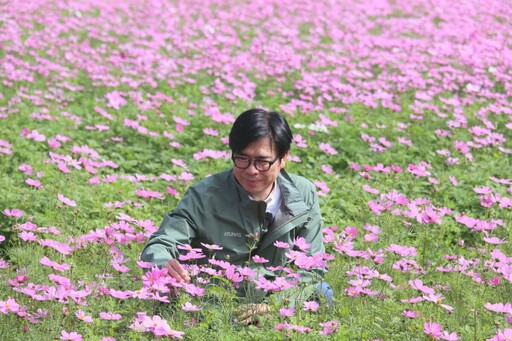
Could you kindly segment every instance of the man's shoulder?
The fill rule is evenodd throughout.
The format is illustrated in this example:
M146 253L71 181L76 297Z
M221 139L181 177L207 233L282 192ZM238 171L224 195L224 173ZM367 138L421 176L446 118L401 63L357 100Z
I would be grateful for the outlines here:
M284 176L289 178L289 179L300 191L309 190L314 190L315 186L310 180L300 175L293 173L285 173Z
M287 182L291 183L290 187L291 186L295 187L302 197L305 197L313 195L316 193L316 188L314 184L310 180L306 178L301 175L293 173L282 172L282 175L286 181L284 181L286 187L287 186Z
M193 184L190 189L202 192L205 191L216 191L217 189L221 189L225 190L230 177L231 170L226 170L221 172L213 174Z

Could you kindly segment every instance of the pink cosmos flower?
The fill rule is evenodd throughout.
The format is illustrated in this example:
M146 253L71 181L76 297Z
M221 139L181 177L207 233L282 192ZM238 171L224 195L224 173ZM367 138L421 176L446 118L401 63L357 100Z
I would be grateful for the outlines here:
M194 250L192 250L187 253L188 254L183 255L179 255L178 259L181 261L185 261L197 259L206 258L206 255L203 254L202 250L198 251Z
M402 299L401 302L404 303L416 303L424 301L424 298L422 297L411 297L413 298L406 299Z
M379 236L373 233L368 233L370 234L365 234L364 237L363 237L366 242L377 242L379 240Z
M166 190L169 195L174 196L176 196L180 193L177 190L169 186L167 186Z
M431 175L431 173L425 169L428 168L432 168L427 164L421 164L420 162L420 165L409 164L407 171L414 175L422 177Z
M280 310L279 311L281 316L285 317L289 317L293 316L295 312L294 308L280 308Z
M442 335L442 326L436 323L431 322L427 322L425 323L424 324L424 330L425 334L429 335L435 339L440 339Z
M336 155L338 152L328 143L320 143L319 148L327 154L330 155Z
M483 306L487 309L494 312L503 313L512 313L512 307L511 303L497 303L495 304L487 303Z
M80 310L79 310L75 312L75 315L76 317L84 322L88 323L92 323L93 321L92 317L91 316L87 316L84 311Z
M122 93L118 91L113 91L111 92L106 94L105 96L108 102L108 106L117 110L121 107L126 105L128 102L124 98Z
M40 181L39 180L35 180L30 178L27 178L25 181L26 184L30 186L34 187L38 189L41 189L43 187Z
M214 244L201 243L201 245L205 247L207 249L211 251L220 250L224 249L222 248L224 247Z
M416 219L419 223L428 224L432 224L437 223L437 224L441 223L440 217L442 216L431 207L427 206L424 210L421 210L418 215L417 213Z
M315 301L308 301L304 302L304 310L307 311L317 311L319 307L319 303Z
M152 191L143 189L137 189L135 192L136 195L144 199L149 199L153 198L162 200L166 198L165 197L162 193L156 191Z
M303 237L297 237L294 241L294 245L302 251L306 251L311 247L311 243L307 243L306 239Z
M335 320L331 320L333 321L329 321L322 323L318 324L324 329L321 331L319 331L319 334L322 335L326 335L326 336L330 335L336 331L339 327L339 321Z
M278 248L285 249L290 247L291 246L287 243L279 241L275 241L273 245Z
M183 172L177 177L181 180L188 181L194 180L194 175L188 172Z
M421 312L409 310L404 310L402 313L402 315L408 318L415 319L413 318L417 318L421 316Z
M368 203L368 205L371 211L376 215L380 215L383 213L381 212L386 210L386 207L377 202L370 200Z
M330 166L326 165L322 165L322 167L321 167L323 172L330 175L335 173L334 172L333 170Z
M375 189L370 186L366 184L364 185L363 185L362 189L366 192L373 194L378 194L381 192L377 189Z
M417 251L415 247L413 247L402 246L395 244L391 244L386 250L386 251L395 253L403 257L412 256L417 256Z
M45 256L40 260L40 264L51 267L58 271L65 271L70 269L70 266L67 264L60 264L50 260L47 256Z
M454 332L450 333L447 331L443 331L442 335L440 337L441 339L449 341L456 341L460 340L460 337Z
M2 314L7 314L10 312L12 312L17 313L20 309L20 307L18 303L12 298L8 298L7 301L0 301L0 312L4 313Z
M319 196L326 196L330 191L330 189L326 183L321 181L316 181L315 179L314 183L319 189L319 191L317 192Z
M452 186L458 186L458 182L454 176L449 176L449 178L450 182L454 185Z
M9 209L5 209L3 212L4 215L11 217L19 218L23 216L24 215L24 211L20 210L16 208L10 210Z
M252 261L253 259L254 263L261 264L269 262L270 261L258 255L254 255L252 258Z
M486 243L493 244L495 245L508 243L507 241L503 239L499 239L498 237L483 237L483 239Z
M199 296L199 297L204 295L206 289L204 288L202 288L190 283L189 283L185 285L185 291L192 296Z
M512 340L512 329L508 328L506 328L502 331L503 330L498 330L497 334L492 338L491 339L487 339L487 341L505 341Z
M37 236L32 232L28 232L24 231L18 234L19 238L25 241L35 241L37 240Z
M48 239L40 239L38 242L40 245L50 247L61 253L65 255L71 254L71 253L74 249L74 248L67 244L58 242L54 240Z
M433 294L435 293L434 289L431 288L424 285L423 286L423 282L419 279L415 279L417 280L409 280L408 282L410 286L414 289L419 291L425 294Z
M105 320L118 320L122 318L122 315L117 313L107 312L100 312L99 315L99 317Z
M69 333L67 331L63 330L62 332L61 330L61 335L60 339L62 340L77 341L82 341L82 335L75 332L74 331Z
M211 128L204 128L203 130L204 134L212 136L218 136L219 134L218 130Z
M185 304L181 306L182 310L188 312L196 312L201 310L201 308L195 305L190 303L191 302L186 302Z
M27 176L33 175L32 174L33 170L32 166L26 164L22 164L18 167L18 171L19 170L25 174Z
M184 161L180 159L171 159L171 161L173 164L185 169L188 170L188 167Z
M235 271L236 267L234 266L230 266L225 272L225 277L231 281L234 285L234 286L238 288L240 283L243 281L243 277L239 272Z
M57 196L60 201L66 205L73 207L76 207L76 202L63 196L63 195L59 193Z

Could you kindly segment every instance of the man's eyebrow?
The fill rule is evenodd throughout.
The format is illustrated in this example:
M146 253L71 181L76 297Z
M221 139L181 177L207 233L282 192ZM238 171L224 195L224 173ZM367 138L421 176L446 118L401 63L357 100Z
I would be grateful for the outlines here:
M235 153L235 156L240 156L249 158L253 159L262 160L271 159L274 157L270 156L264 156L260 155L253 158L248 156L248 155L241 152L237 153Z

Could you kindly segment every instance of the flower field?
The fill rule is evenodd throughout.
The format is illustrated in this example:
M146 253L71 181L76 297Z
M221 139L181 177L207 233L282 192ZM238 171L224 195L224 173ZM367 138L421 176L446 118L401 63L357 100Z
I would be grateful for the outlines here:
M157 338L197 340L512 340L512 1L389 0L337 1L132 0L120 1L82 0L0 1L0 340L151 340ZM305 176L317 186L324 223L325 256L307 258L301 253L309 247L300 237L294 245L276 245L291 249L281 277L268 281L251 267L236 267L214 257L218 245L205 245L205 252L184 248L182 255L193 280L188 284L176 283L163 271L139 260L140 252L167 212L171 211L192 183L232 166L227 137L236 115L254 106L284 113L295 134L287 171ZM326 280L334 290L334 302L329 305L323 297L300 302L283 299L288 291L304 290L297 278L298 269L327 268ZM267 298L271 311L257 326L234 323L237 312L252 303L236 297L236 288L245 284L270 294ZM210 257L209 267L194 266L196 257ZM251 259L252 265L264 267L265 259Z

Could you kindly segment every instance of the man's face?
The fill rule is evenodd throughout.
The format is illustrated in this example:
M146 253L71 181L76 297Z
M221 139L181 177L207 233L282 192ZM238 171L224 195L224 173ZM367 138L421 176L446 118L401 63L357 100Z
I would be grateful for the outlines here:
M255 200L263 200L267 198L271 191L274 183L279 174L281 169L284 168L288 153L286 153L284 157L280 160L279 159L272 165L268 171L260 171L256 169L253 161L247 169L242 169L235 166L233 168L235 178L247 193ZM277 158L277 152L273 146L269 138L263 138L250 144L242 151L234 154L235 157L240 156L246 157L252 159L271 161Z

